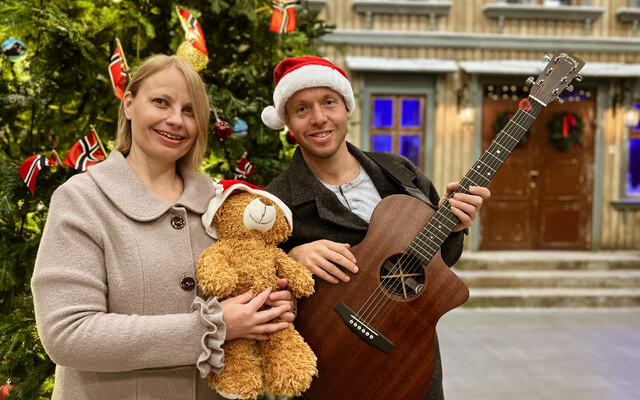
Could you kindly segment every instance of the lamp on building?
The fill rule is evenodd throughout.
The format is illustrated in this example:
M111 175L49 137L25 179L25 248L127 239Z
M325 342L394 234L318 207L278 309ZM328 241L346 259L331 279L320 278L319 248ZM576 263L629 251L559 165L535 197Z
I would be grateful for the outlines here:
M475 112L474 108L468 105L467 105L460 110L459 115L462 125L473 125L475 121Z
M631 108L627 110L623 117L623 121L625 126L629 128L633 128L637 126L640 122L640 111L633 106Z

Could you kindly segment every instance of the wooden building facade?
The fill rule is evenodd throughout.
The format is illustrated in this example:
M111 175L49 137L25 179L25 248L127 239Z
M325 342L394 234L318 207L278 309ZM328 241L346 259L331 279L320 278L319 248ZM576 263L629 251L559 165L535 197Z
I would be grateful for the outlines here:
M625 0L445 0L302 0L300 12L319 11L322 18L337 28L323 38L322 55L344 67L352 82L359 106L352 114L348 140L365 150L400 152L413 160L442 191L446 183L462 179L529 92L528 76L538 77L547 63L542 57L560 50L571 52L585 61L581 82L573 82L574 91L562 93L563 103L557 101L548 105L489 185L493 193L472 230L468 247L475 250L600 249L640 249L640 127L637 119L640 108L640 2Z

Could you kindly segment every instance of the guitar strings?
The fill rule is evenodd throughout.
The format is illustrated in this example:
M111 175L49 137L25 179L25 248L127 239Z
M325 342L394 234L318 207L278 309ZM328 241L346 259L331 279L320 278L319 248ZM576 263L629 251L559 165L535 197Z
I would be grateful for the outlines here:
M372 310L368 304L367 307L368 310L362 318L367 321L371 318L382 317L386 316L390 310L387 306L390 304L394 304L391 298L385 293L383 288L384 282L381 281L378 288L377 299ZM431 235L431 242L435 246L431 248L431 244L428 238L424 238L424 231L426 230L430 232L434 231L433 226L432 229L424 229L419 233L412 243L416 245L432 257L436 254L439 249L440 245L433 241L433 235ZM391 277L395 274L400 275L395 279L396 283L392 287L388 288L390 292L395 293L404 285L403 294L406 293L406 286L402 278L402 268L407 264L405 260L407 258L404 253L400 258L390 272ZM462 190L456 190L450 195L440 208L439 214L445 218L451 225L449 227L445 221L445 226L451 231L459 221L451 211L449 202L447 201L457 192L462 192ZM484 177L484 173L491 177L491 173L495 174L503 161L492 155L498 162L497 167L494 161L489 160L489 164L482 162L483 156L479 159L477 164L480 168L481 177L482 177L488 181L491 180ZM506 135L500 135L496 139L499 145L499 140L509 137L515 142L513 146L508 143L503 143L508 146L515 148L515 146L519 140L508 133L515 133L509 130L510 126L508 124L503 131ZM483 184L476 183L467 176L466 175L460 183L460 185L466 192L468 187L465 183L465 179L469 181L472 184L482 186ZM524 115L529 113L524 112L522 113L516 113L517 116L512 117L513 122L523 130L526 131L526 129L516 122L523 122L518 114ZM410 269L415 268L420 262L414 257L410 257ZM434 220L438 215L434 215L427 225L433 225ZM379 305L381 299L386 298L388 299L380 304ZM429 251L425 251L424 246L426 245ZM491 154L488 149L486 154ZM479 172L474 169L470 171ZM445 240L438 238L443 241Z
M435 229L424 229L424 228L417 236L412 243L420 247L424 252L424 244L428 247L429 252L433 253L432 257L439 249L439 245L433 241L433 235L431 235L431 240L435 246L435 251L427 237L424 241L424 231L433 232ZM443 205L439 210L442 210L444 206L444 210L446 211L439 213L447 219L446 220L454 225L446 227L451 230L457 225L458 221L457 217L451 212L450 207L448 200L453 194L457 192L461 192L461 190L456 190L449 196ZM510 126L507 126L502 132L506 133L506 136L500 134L495 140L499 144L502 139L509 137L515 143L511 144L507 143L502 143L507 146L515 148L515 146L519 140L513 136L508 133L514 133L513 131L509 131ZM532 118L532 120L536 118L524 111L521 113L517 113L512 119L516 125L520 127L522 130L527 131L517 122L524 122L526 125L526 121L522 121L522 117L521 119L520 116L528 116ZM489 164L483 162L481 163L491 170L494 174L502 163L504 161L491 154L498 162L497 167L494 160L492 163L489 159ZM469 188L465 185L465 179L469 181L469 183L473 184L478 185L467 176L466 175L460 183L460 186L466 190ZM394 293L399 287L399 286L403 285L402 279L401 277L396 279L396 283L390 290ZM396 264L395 268L393 268L394 273L399 273L402 268L403 264L402 260L403 256ZM376 312L373 317L386 315L389 312ZM411 268L414 268L416 265L416 259L412 257L411 262ZM430 220L427 225L431 224L436 218L435 214ZM480 171L484 173L488 172L486 168L482 167ZM387 303L391 304L388 299L387 301L381 305L384 307ZM490 150L488 147L487 151L488 155ZM482 157L477 161L480 161L484 158ZM487 174L491 177L491 172ZM506 148L506 147L501 145L501 147ZM440 240L444 241L443 239L439 238ZM386 298L390 297L385 295ZM474 172L478 171L473 170ZM491 180L486 178L484 179ZM378 307L373 308L377 309ZM429 228L428 226L425 228Z
M510 121L514 122L514 126L508 125L500 131L487 150L483 155L491 155L495 160L482 160L486 157L480 157L474 166L469 172L460 182L460 187L451 194L439 209L439 214L445 218L448 222L454 224L450 228L445 221L445 226L451 231L459 221L450 209L449 199L457 192L468 192L468 186L465 181L476 186L482 186L487 184L477 183L467 176L473 171L488 182L504 161L490 151L492 146L496 144L506 151L505 159L520 141L513 134L518 134L518 129L526 131L521 124L527 124L526 117L536 120L534 116L523 110L519 109ZM356 314L363 322L370 323L377 317L386 316L390 310L388 306L395 303L394 299L385 292L383 278L377 287L370 295ZM416 258L404 252L389 271L389 278L396 281L388 290L392 293L396 293L404 286L402 293L406 293L406 286L402 277L403 266L407 269L412 270L417 267L422 270L422 263ZM432 257L436 254L440 247L433 239L433 234L430 239L422 237L426 228L423 228L416 237L412 243ZM435 213L426 225L431 224L436 216ZM425 273L425 287L428 283L428 278ZM499 149L495 149L497 155L503 152ZM487 179L484 174L489 175ZM429 250L425 252L425 247ZM398 275L395 279L393 275ZM433 228L428 230L432 232Z

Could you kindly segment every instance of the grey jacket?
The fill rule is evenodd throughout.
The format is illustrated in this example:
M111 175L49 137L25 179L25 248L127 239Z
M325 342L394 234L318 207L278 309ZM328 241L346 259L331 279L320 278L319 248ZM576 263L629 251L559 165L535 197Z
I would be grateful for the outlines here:
M195 302L197 295L196 263L201 252L213 242L206 233L200 219L213 193L211 180L203 174L181 170L185 190L174 206L154 195L135 175L120 152L114 151L107 160L70 179L54 193L37 257L32 283L38 332L48 354L57 365L53 399L93 400L108 399L216 399L216 395L199 376L195 364L203 349L201 343L205 334L215 350L213 357L222 365L221 344L226 336L221 307L215 300L209 303L212 309L204 310L202 303Z

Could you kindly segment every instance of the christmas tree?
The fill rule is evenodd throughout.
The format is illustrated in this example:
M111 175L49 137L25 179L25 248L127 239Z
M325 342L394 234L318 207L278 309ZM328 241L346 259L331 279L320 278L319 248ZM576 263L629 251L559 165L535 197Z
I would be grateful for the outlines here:
M108 150L115 135L119 101L114 94L108 71L109 61L119 37L129 68L133 71L145 57L158 53L174 54L185 38L175 7L188 10L199 22L203 30L209 55L208 64L200 73L208 87L213 110L208 152L200 169L214 178L233 178L239 161L246 172L257 171L246 178L249 182L264 186L286 168L293 149L287 142L283 132L279 134L263 126L260 119L261 109L270 104L273 85L271 73L278 61L285 57L316 53L316 39L328 31L328 27L303 5L296 8L297 30L284 34L269 32L272 9L272 0L207 0L176 3L154 0L100 0L86 1L4 0L0 6L0 41L7 45L0 59L0 253L0 386L11 380L10 398L38 399L51 397L54 367L40 344L35 324L30 286L30 280L51 194L63 182L78 171L65 166L43 168L38 175L34 195L30 192L18 172L21 162L36 153L47 157L54 148L63 158L74 143L95 128ZM218 120L226 121L237 130L228 138L214 136L213 127Z

